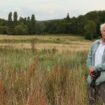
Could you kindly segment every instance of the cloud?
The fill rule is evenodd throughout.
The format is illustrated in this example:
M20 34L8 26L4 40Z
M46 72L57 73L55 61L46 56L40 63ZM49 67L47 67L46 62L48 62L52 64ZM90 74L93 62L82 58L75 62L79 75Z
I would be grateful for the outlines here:
M25 17L27 16L31 16L31 14L35 14L37 20L51 19L58 18L64 18L68 12L69 13L70 13L71 18L72 16L76 16L81 15L93 10L103 10L104 8L105 0L94 0L96 1L88 0L0 0L0 15L1 19L2 17L7 19L8 17L8 13L11 11L17 11L20 17L21 16Z

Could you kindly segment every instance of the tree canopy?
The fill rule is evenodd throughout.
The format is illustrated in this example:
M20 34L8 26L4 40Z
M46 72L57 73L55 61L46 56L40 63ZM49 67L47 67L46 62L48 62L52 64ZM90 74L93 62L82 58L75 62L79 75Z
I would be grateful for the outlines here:
M101 26L99 25L105 22L105 11L93 11L89 12L84 15L81 15L77 17L70 17L69 13L68 12L64 19L57 19L42 21L37 21L34 14L30 15L32 16L24 17L24 18L20 16L21 17L18 17L18 13L15 11L14 13L10 12L8 15L8 20L2 19L0 19L0 34L8 34L17 35L17 34L21 35L26 34L30 35L33 34L33 35L38 34L69 34L80 35L86 38L87 39L93 39L98 37L100 33L99 27Z

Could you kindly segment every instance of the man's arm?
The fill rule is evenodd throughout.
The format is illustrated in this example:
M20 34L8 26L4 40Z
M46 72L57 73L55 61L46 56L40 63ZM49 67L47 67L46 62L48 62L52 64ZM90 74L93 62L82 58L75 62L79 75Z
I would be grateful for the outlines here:
M94 69L97 71L105 71L105 63L104 63L97 65Z
M92 45L91 47L88 54L86 62L86 64L88 68L92 68Z
M93 73L95 70L95 69L92 65L92 50L95 42L93 42L91 46L87 57L86 64L89 70L89 74L91 77L94 76Z

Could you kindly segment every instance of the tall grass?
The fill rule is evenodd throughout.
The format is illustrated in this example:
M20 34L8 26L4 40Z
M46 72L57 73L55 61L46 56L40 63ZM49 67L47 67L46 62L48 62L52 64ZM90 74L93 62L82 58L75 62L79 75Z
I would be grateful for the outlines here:
M87 70L85 64L86 57L87 53L86 51L78 52L70 52L58 54L57 52L49 51L44 50L40 52L33 52L29 50L21 50L1 49L0 52L0 66L1 64L0 71L0 105L87 105L87 97L86 80Z

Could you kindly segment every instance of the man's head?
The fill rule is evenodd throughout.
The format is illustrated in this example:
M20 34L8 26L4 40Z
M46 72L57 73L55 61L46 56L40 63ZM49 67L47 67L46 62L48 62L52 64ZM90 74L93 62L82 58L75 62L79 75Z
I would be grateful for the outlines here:
M100 31L102 36L102 40L103 38L105 41L105 23L104 23L100 25Z

